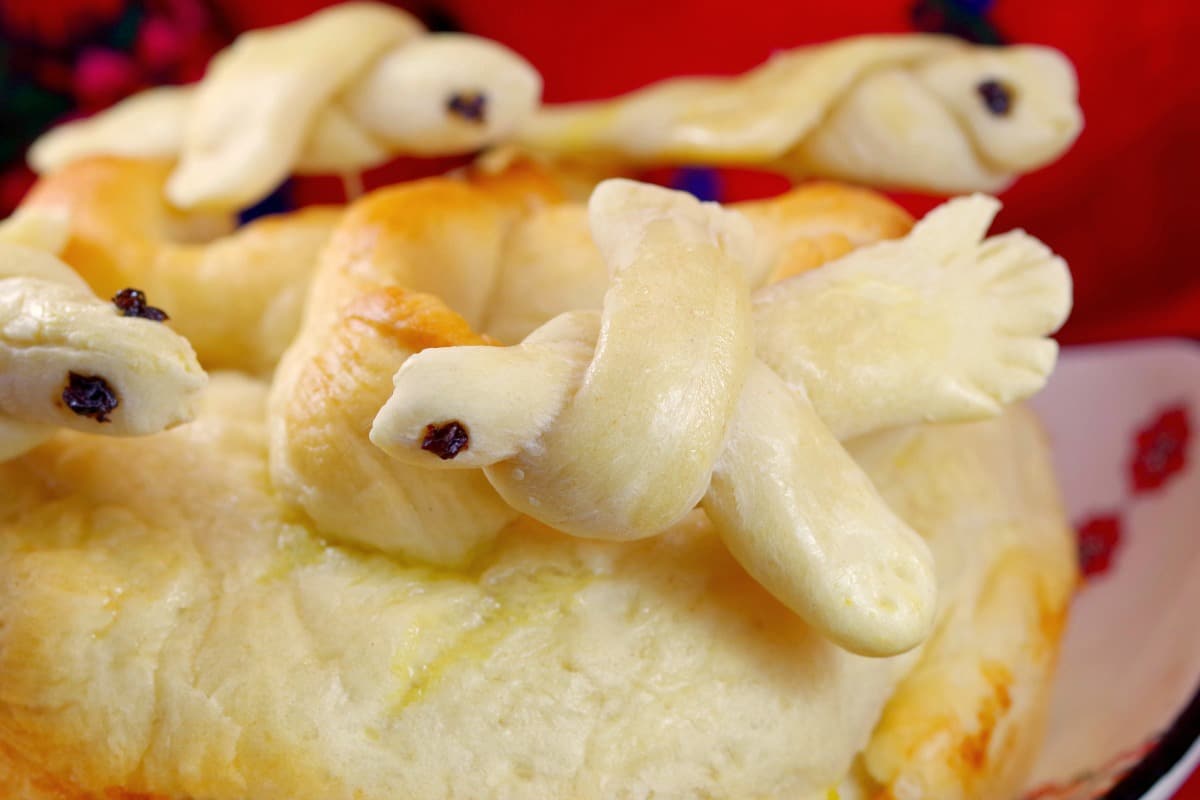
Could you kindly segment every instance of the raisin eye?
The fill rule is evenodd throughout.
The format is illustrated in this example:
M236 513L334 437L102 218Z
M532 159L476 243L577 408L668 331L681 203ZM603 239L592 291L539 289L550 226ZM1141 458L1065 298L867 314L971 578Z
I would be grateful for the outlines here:
M100 423L110 422L108 415L119 406L119 398L103 377L83 375L70 371L68 384L62 394L62 400L75 414L91 418Z
M137 317L158 322L162 322L170 318L167 313L157 308L147 305L147 298L143 292L134 288L126 288L117 293L112 299L113 304L121 311L123 316L130 317Z
M978 84L977 91L989 112L995 116L1006 116L1010 113L1013 102L1012 90L1005 84L999 80L989 79Z
M451 95L447 102L447 112L468 121L476 123L482 123L486 122L487 102L487 96L481 92L461 92Z
M437 425L427 425L420 449L430 452L444 460L454 459L460 452L469 449L469 436L465 428L457 421L452 421Z

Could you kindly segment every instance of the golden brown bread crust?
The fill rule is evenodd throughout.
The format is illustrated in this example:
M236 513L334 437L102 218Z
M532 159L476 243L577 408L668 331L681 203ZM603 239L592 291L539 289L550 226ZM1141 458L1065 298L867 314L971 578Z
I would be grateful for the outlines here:
M336 227L341 231L334 247L350 259L369 250L376 261L399 257L412 230L449 214L461 220L480 215L479 205L507 208L506 231L519 216L535 227L541 210L567 202L568 175L521 160L498 172L469 168L461 180L434 179L376 192L354 205L353 220L340 227L341 209L318 207L260 219L234 232L230 216L183 214L167 205L163 188L171 167L165 162L99 157L78 161L40 180L23 204L30 209L61 209L69 212L70 237L63 257L103 298L124 288L137 287L171 314L173 327L190 340L206 369L236 368L258 373L271 369L298 330L304 299L320 253ZM766 261L751 279L757 283L798 274L867 243L905 235L913 223L907 213L875 192L827 182L812 182L772 199L737 205L762 235ZM574 254L553 255L555 260L587 262L575 271L592 274L601 294L605 273L589 243L579 252L579 236L587 237L581 206L546 220L558 237L534 248L573 247ZM503 279L490 299L500 304L487 310L464 308L452 297L442 297L475 326L510 339L529 326L504 324L505 286ZM524 285L508 287L515 295L527 295ZM407 193L410 186L421 196L421 206ZM435 288L417 283L405 287L428 291ZM384 234L379 244L369 244L377 232ZM486 288L486 278L474 283Z
M520 164L500 175L473 173L465 180L432 178L377 190L351 206L331 237L310 290L305 329L319 327L326 314L335 311L356 296L389 285L436 295L468 321L477 325L490 298L491 282L501 258L505 235L518 219L538 208L563 202L552 176L529 165Z
M4 741L0 741L0 789L4 790L4 800L173 800L165 795L129 791L118 787L110 787L95 791L88 791L72 784L62 776L56 776L40 768L32 761L24 757Z
M173 800L164 795L128 791L117 787L109 788L98 791L86 791L40 769L18 755L12 748L0 742L0 786L4 791L6 800Z
M320 334L320 349L313 350L304 336L279 365L272 397L272 473L277 492L329 537L376 547L390 553L440 565L461 565L516 516L477 472L433 473L417 468L393 465L385 454L365 441L372 420L389 395L396 365L423 348L487 343L435 296L408 292L396 286L382 286L347 301ZM452 515L443 512L446 505L456 509ZM413 505L405 501L412 497L422 498Z
M904 209L874 191L826 181L803 183L791 191L771 199L735 204L738 209L752 220L759 231L770 230L784 241L767 282L779 281L815 268L866 244L905 236L913 227L913 219Z
M63 170L39 180L22 207L67 210L70 235L63 257L102 298L128 287L139 288L171 315L173 327L191 341L203 365L208 369L239 368L258 373L271 368L298 328L306 283L320 251L341 215L341 209L318 207L258 220L234 232L235 221L226 215L185 215L169 207L162 192L170 169L169 163L100 157L74 163Z

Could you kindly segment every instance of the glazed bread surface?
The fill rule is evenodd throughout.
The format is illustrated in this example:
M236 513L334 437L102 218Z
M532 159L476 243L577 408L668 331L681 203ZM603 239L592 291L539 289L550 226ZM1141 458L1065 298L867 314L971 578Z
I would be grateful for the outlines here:
M264 426L265 385L247 378L217 374L197 423L140 441L107 440L66 432L0 471L0 777L9 798L203 797L218 800L384 800L444 797L827 797L831 787L923 787L914 797L995 797L987 787L1011 784L1038 737L1040 710L1075 572L1041 437L1029 413L1017 409L990 423L908 429L856 442L852 449L890 502L928 541L937 558L941 598L938 633L922 650L894 659L852 656L815 634L741 572L698 512L665 536L637 543L596 543L565 537L522 519L466 571L439 571L325 543L279 501L268 483Z

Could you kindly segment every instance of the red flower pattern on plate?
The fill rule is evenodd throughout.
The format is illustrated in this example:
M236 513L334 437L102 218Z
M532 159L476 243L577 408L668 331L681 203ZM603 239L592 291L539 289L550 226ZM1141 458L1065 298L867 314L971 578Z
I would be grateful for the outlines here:
M1135 451L1129 467L1133 490L1137 493L1159 489L1170 479L1183 470L1187 462L1187 451L1191 436L1191 427L1187 408L1181 405L1163 410L1155 420L1137 433Z
M1085 579L1108 572L1122 537L1122 527L1121 518L1114 514L1092 517L1077 528L1078 555L1081 573Z

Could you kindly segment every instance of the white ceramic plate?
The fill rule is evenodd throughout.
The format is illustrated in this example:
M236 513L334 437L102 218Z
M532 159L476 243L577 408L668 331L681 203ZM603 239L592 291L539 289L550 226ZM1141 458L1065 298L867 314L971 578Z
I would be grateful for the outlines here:
M1085 579L1074 604L1055 687L1048 738L1026 800L1168 800L1200 760L1200 422L1200 344L1180 341L1156 341L1067 350L1048 388L1032 402L1051 435L1056 466L1071 518L1077 528Z

